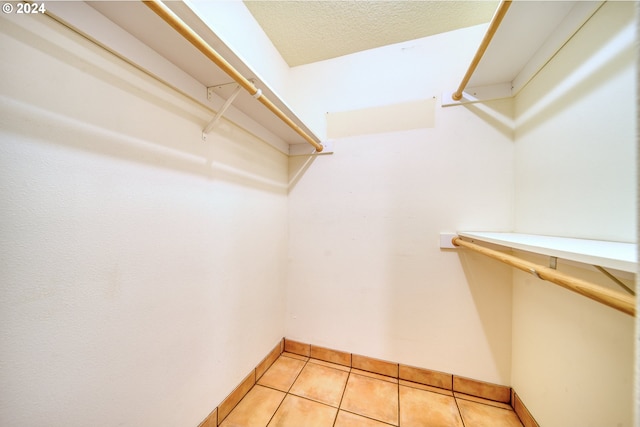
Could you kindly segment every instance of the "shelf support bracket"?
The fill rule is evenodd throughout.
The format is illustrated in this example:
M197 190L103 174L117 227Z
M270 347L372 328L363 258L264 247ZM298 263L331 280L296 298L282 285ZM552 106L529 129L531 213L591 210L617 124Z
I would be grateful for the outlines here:
M231 105L242 89L241 85L236 85L236 88L223 105L218 111L214 117L204 129L202 133L202 138L205 142L207 139L207 134L212 130L215 125L224 114Z
M596 265L594 265L595 268L601 272L610 279L622 288L628 293L635 296L636 295L635 291L630 288L624 283L604 268L600 266Z

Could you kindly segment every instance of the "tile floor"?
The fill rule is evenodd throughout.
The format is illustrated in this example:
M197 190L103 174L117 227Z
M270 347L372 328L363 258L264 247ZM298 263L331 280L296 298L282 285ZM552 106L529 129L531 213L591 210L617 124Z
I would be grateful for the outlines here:
M256 384L222 422L220 427L386 427L390 426L411 427L522 427L521 422L509 405L473 397L445 390L367 372L289 353L283 353L263 375Z

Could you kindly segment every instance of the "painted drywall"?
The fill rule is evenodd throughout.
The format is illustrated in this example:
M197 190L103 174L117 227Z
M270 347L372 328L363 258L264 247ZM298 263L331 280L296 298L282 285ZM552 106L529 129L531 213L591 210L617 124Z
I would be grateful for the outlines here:
M515 225L518 232L631 242L636 241L636 96L635 5L629 2L607 2L546 67L516 98L516 170ZM633 318L520 273L514 276L512 384L540 424L546 427L574 427L631 426L633 413ZM561 266L577 275L609 286L611 282L599 273L574 266Z
M517 142L516 171L516 228L523 232L629 242L634 242L636 234L635 213L635 145L631 143L635 135L635 53L632 48L635 42L634 9L629 2L610 2L596 14L579 33L545 69L517 98L516 138Z
M200 130L211 119L211 113L44 15L2 15L0 25L0 98L0 233L3 243L0 248L0 380L0 424L7 426L197 426L283 336L287 233L287 157L224 120L203 144Z
M437 104L434 127L340 138L335 140L335 154L313 158L295 157L290 158L288 297L286 327L287 337L328 347L503 384L510 384L511 348L511 271L498 263L489 263L472 255L439 248L439 232L463 229L508 229L512 227L513 155L510 100L465 108L442 108ZM483 34L484 27L475 27L291 69L290 101L298 113L323 129L324 113L355 110L406 103L435 96L456 86ZM397 119L390 108L389 121ZM327 82L309 86L306 82Z
M513 305L513 337L512 378L513 386L541 426L595 427L600 426L633 426L634 318L547 282L541 281L526 273L515 271L514 276ZM586 269L582 266L559 263L559 270L591 282L619 291L615 284L598 271ZM548 259L517 253L521 257L542 265L547 263Z

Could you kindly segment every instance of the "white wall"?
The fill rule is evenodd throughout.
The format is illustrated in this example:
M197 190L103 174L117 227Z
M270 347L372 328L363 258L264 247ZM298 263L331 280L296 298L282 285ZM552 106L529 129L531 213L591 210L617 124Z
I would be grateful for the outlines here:
M607 2L559 54L516 98L516 230L521 232L629 242L636 242L636 97L635 8L633 2ZM632 422L633 334L633 318L523 274L514 275L512 384L542 426L549 427L583 427L630 426ZM561 269L608 286L612 283L601 274L573 266L562 265Z
M200 132L212 114L47 17L3 14L0 24L0 153L0 283L0 381L0 423L4 426L44 425L65 427L95 425L150 426L195 426L217 405L283 336L287 233L287 157L224 121L204 144Z
M439 249L439 232L463 229L505 229L512 227L513 167L511 100L464 108L435 108L435 127L336 139L335 154L310 161L305 157L290 158L290 176L293 183L289 193L290 237L286 336L301 341L504 384L510 384L511 330L511 271L501 265ZM484 32L485 25L299 67L291 69L290 102L303 117L315 120L315 127L325 129L323 113L403 103L436 96L457 86Z
M632 3L614 1L606 4L530 85L517 96L516 141L516 227L518 231L562 236L632 242L636 239L635 206L636 173L634 140L635 134L635 42L634 9Z

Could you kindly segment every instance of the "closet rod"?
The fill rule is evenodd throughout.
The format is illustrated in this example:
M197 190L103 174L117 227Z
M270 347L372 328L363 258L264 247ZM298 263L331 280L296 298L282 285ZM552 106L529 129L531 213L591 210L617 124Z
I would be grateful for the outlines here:
M462 98L462 94L465 88L476 69L485 52L497 30L508 9L511 5L512 1L508 0L502 0L495 12L479 48L478 49L463 79L458 88L452 95L453 100L458 101Z
M164 4L159 0L145 0L144 3L147 6L172 27L188 41L255 98L259 101L310 144L320 153L324 147L310 136L267 98L260 89L256 88L248 79L243 76L201 37Z
M494 250L463 240L459 237L454 237L451 242L457 246L461 246L495 259L526 272L532 274L540 279L548 281L575 292L630 315L634 317L636 312L635 303L635 298L629 295L608 289L603 287L568 275L547 267L539 265L505 253Z

